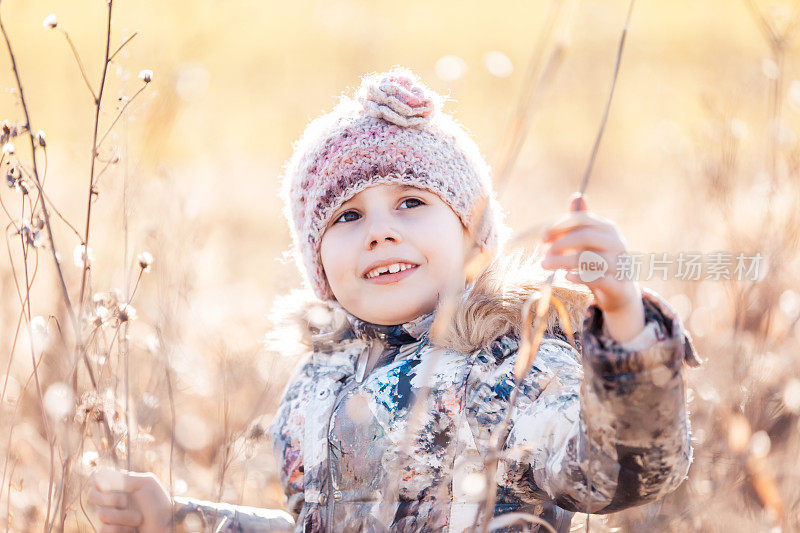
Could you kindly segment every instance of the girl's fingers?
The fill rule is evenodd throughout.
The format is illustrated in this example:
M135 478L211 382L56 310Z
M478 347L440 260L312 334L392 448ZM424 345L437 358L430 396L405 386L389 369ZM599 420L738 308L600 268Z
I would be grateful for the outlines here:
M610 233L602 228L594 227L583 227L563 235L551 243L547 253L550 254L562 254L568 250L587 250L604 251L621 253L625 248L624 243L620 240L616 234Z
M614 224L610 221L592 212L586 211L568 213L554 223L546 227L542 232L542 239L546 242L550 241L565 233L584 227L596 227L600 228L606 226L614 229Z
M92 486L87 493L88 501L97 506L121 508L120 509L128 507L128 503L129 499L127 494L123 492L103 492Z
M102 492L107 492L124 490L129 491L133 488L125 488L129 483L129 477L124 473L108 467L101 466L95 469L90 476L90 482Z
M570 200L569 211L577 212L578 211L588 211L588 206L586 197L577 192L572 195Z
M607 254L596 254L606 263L603 265L585 265L583 272L580 267L580 256L582 252L572 253L548 256L542 262L541 266L546 269L563 269L575 275L568 278L571 281L585 284L590 287L602 290L610 288L616 283L620 281L615 279L616 271L616 265L612 258Z
M568 271L573 270L578 271L580 266L580 256L583 254L584 250L572 253L548 254L543 260L541 266L546 269L563 269ZM595 273L598 268L605 267L603 274L606 276L613 276L616 268L613 254L593 252L596 256L589 259L596 260L598 255L606 263L603 265L584 265L588 271L589 268Z
M142 520L142 515L138 510L132 509L119 509L111 507L101 507L103 506L97 508L97 516L103 523L108 524L133 527L141 525Z

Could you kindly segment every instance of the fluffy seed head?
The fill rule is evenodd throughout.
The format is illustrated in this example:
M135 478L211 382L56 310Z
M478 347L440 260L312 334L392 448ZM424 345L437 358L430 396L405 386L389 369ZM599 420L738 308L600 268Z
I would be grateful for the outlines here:
M149 272L153 261L153 257L148 251L143 251L137 257L139 265L143 272Z
M45 28L54 29L57 27L58 23L56 15L54 13L50 13L52 14L47 15L43 21L43 27Z

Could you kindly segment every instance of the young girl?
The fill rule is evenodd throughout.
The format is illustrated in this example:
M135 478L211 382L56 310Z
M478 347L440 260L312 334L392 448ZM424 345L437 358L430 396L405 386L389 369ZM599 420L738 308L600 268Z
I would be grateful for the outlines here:
M270 431L290 515L283 512L171 497L153 474L122 473L122 484L112 488L102 474L94 473L88 495L107 531L162 531L194 514L213 531L463 531L474 524L487 487L482 486L492 435L507 415L522 328L521 307L542 286L546 273L530 259L515 262L500 254L474 281L465 277L465 260L476 252L498 250L507 234L490 184L489 169L468 133L441 109L442 98L427 88L408 69L364 76L356 99L344 97L334 110L309 124L286 167L284 194L297 260L315 297L297 303L293 314L305 328L306 354L287 386ZM584 198L576 197L570 215L546 229L541 237L550 246L540 267L570 271L554 289L570 315L580 353L570 345L555 310L548 311L546 333L519 391L494 478L497 494L493 515L523 511L547 521L558 531L567 531L574 512L607 513L658 499L678 487L687 474L692 457L682 364L698 364L690 339L673 310L658 295L614 273L615 258L627 249L615 224L587 210ZM599 279L583 282L577 268L582 250L593 250L611 266ZM438 308L447 321L431 330ZM456 307L438 305L454 294Z

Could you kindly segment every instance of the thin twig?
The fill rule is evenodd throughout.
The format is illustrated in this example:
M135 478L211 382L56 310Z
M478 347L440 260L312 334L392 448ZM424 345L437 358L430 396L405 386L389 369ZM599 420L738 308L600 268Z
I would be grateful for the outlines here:
M114 51L108 59L108 62L111 62L122 49L132 40L137 36L139 32L137 31L136 31L124 41L120 44L118 48Z
M23 256L23 261L25 277L26 294L25 305L28 333L30 341L30 347L36 391L38 396L45 434L50 448L50 483L48 492L48 496L53 487L54 463L53 437L50 430L47 418L47 413L44 404L42 388L39 378L38 370L34 347L34 341L33 332L31 326L30 285L28 265L28 260L27 243L24 236L20 234L20 239ZM46 516L46 522L49 515L51 501L48 497L48 504ZM24 198L23 200L23 217L24 215Z
M97 188L101 178L105 172L111 165L115 163L115 159L113 158L105 162L105 164L101 170L99 171L95 177L95 188Z
M54 203L44 191L42 188L41 194L37 197L36 204L34 204L34 208L38 206L38 202L41 197L49 203L50 207L53 211L67 226L78 238L82 245L82 237L78 231L63 215L56 207ZM26 176L33 177L26 172Z
M40 194L43 194L42 184L39 179L36 156L36 145L31 126L30 116L14 53L8 36L2 21L2 12L0 9L0 31L3 35L10 58L20 99L21 104L25 117L32 157L34 181ZM55 243L51 226L49 213L43 202L42 206L48 237L51 244L51 250L60 287L66 308L75 329L76 337L80 340L80 328L68 293Z
M621 63L622 55L635 1L631 0L628 9L625 25L622 32L617 52L612 81L604 112L591 154L581 183L579 188L579 192L582 197L585 193L588 183L603 135L608 118Z
M106 131L97 143L97 147L101 146L104 141L118 121L124 113L127 108L133 101L147 86L145 83L124 105L119 112Z
M169 466L168 471L169 481L170 503L174 498L174 454L175 442L176 420L176 415L171 376L170 372L169 355L165 349L164 355L165 375L166 379L168 396L170 411L170 438L169 461ZM176 525L174 518L170 520L172 532L176 533ZM163 347L163 340L159 334L159 341Z
M542 31L530 59L523 84L515 110L505 136L504 149L498 163L498 170L495 180L495 188L499 194L507 183L512 168L523 145L526 138L533 112L533 105L542 101L537 96L541 95L552 80L563 55L566 46L566 42L557 42L550 54L548 59L545 63L545 53L552 39L564 4L564 0L556 0L550 4L547 20Z
M77 63L82 77L86 85L92 96L93 101L97 103L98 98L93 89L89 80L83 64L79 54L67 31L62 29L62 32L66 40L69 45L75 59Z
M105 50L104 63L100 81L100 86L95 103L95 110L90 168L89 191L87 205L84 237L83 241L88 251L90 230L91 214L95 191L94 188L95 166L97 158L99 122L101 109L102 98L106 81L109 62L109 57L113 0L108 0L107 7L106 39ZM79 316L83 316L84 300L88 269L88 253L84 253L78 305Z

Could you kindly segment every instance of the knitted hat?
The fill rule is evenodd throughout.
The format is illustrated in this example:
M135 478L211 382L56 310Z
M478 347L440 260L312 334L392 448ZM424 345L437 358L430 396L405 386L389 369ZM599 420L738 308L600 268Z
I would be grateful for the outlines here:
M483 249L498 247L506 233L490 180L490 169L468 132L451 117L441 111L444 98L422 84L409 69L394 66L389 72L365 75L354 99L344 95L332 111L313 120L293 147L293 154L284 166L282 195L286 206L285 212L292 232L295 259L317 297L323 300L334 300L324 272L319 253L322 236L332 215L341 205L366 188L379 184L408 184L437 194L457 215L465 227L475 235L476 243ZM486 209L481 227L474 227L480 222L483 205Z

